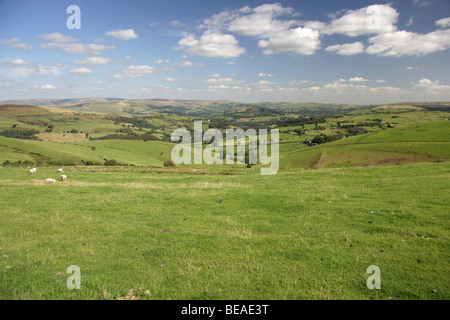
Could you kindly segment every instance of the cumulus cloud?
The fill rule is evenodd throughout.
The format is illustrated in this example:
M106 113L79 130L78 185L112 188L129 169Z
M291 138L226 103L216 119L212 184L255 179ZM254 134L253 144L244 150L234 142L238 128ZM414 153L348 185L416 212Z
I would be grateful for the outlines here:
M363 82L370 81L362 77L354 77L352 78L351 78L347 81L352 82Z
M421 78L418 83L413 83L414 88L422 89L436 93L447 93L450 89L450 85L447 85L441 84L439 80L434 81L426 78Z
M110 59L106 57L87 57L87 58L80 60L74 60L74 63L80 65L101 65L106 64L110 62Z
M58 32L57 33L41 34L37 36L40 38L48 41L57 42L75 42L76 40L71 36L64 35Z
M241 55L247 51L238 45L238 40L233 35L220 33L208 30L198 39L192 34L188 35L178 42L179 48L192 55L198 55L211 58L217 57L224 58L233 58Z
M10 39L5 39L1 41L0 40L0 45L12 48L23 50L31 50L34 48L31 46L24 42L18 42L21 41L17 38L8 38Z
M264 4L252 9L246 6L245 11L241 9L241 13L251 13L247 15L241 15L233 19L228 26L228 31L234 32L249 36L267 37L274 36L280 32L288 30L292 25L296 23L295 20L280 20L275 18L282 15L291 14L294 10L291 8L285 8L278 3L276 4Z
M206 80L205 79L205 83L212 84L238 84L243 82L244 81L236 80L234 79L229 77L225 78L215 77L213 77Z
M395 24L397 23L399 14L395 9L388 5L372 5L367 7L355 10L348 10L339 18L334 18L329 24L320 24L315 22L316 26L325 34L341 34L353 37L357 36L375 34L379 34L396 31L396 27ZM308 26L313 26L310 22Z
M154 64L162 64L166 63L166 64L170 63L170 59L162 60L163 59L159 59L155 61L154 60Z
M120 40L129 40L138 38L138 36L133 29L125 29L127 30L122 29L118 29L113 31L107 31L105 34L106 36L110 36Z
M7 62L6 65L13 70L13 75L18 77L25 76L23 77L34 75L59 75L60 73L58 66L58 64L49 64L45 65L33 62L25 61L22 59L14 59Z
M116 48L113 46L107 46L99 44L88 44L78 43L56 42L51 42L49 43L41 44L41 48L55 48L60 49L70 54L90 54L88 53L98 54L102 51L109 50L113 50Z
M184 61L178 62L173 63L174 66L187 67L204 67L204 64L200 63L195 63L191 61L187 60L182 60Z
M70 73L84 74L88 74L92 73L92 70L88 68L83 67L81 68L77 68L69 70Z
M364 46L362 42L353 42L355 43L341 44L331 45L325 49L326 51L335 52L340 55L354 55L359 54L364 52Z
M370 54L374 54L382 56L392 56L396 57L407 56L419 56L431 53L445 50L450 48L450 29L439 30L425 34L418 34L413 32L403 31L398 31L390 33L387 33L372 37L368 40L371 45L365 51Z
M298 28L281 31L277 36L272 37L267 40L260 40L257 45L265 50L262 52L267 55L272 55L278 53L287 52L291 51L298 54L308 55L312 55L320 46L319 32L308 28Z
M126 79L137 78L142 76L145 74L151 74L155 72L156 71L154 67L146 65L131 65L126 68L121 70L121 73L117 74L114 74L114 78L117 79L121 80Z
M446 18L440 19L435 22L435 24L441 28L449 28L450 26L450 17Z
M40 86L36 85L32 86L33 89L48 90L53 90L57 89L57 87L51 84L47 84Z

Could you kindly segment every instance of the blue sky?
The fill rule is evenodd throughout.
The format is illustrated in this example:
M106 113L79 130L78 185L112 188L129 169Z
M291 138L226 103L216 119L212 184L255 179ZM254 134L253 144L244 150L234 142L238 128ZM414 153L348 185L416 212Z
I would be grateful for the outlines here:
M176 0L157 1L123 0L54 0L50 1L0 0L0 100L15 99L95 97L231 100L243 102L273 101L372 104L405 101L450 101L450 0L357 1L343 0L294 1ZM71 4L80 7L80 29L68 29L67 20L72 16L66 10Z

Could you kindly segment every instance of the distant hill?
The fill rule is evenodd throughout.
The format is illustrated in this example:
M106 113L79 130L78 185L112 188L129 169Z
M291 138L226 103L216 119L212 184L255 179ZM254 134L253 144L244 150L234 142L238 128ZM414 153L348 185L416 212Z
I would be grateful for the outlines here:
M357 110L370 108L374 106L366 106L335 104L309 103L264 102L256 103L244 103L228 100L192 100L170 99L130 99L108 98L77 98L73 99L40 99L12 100L0 101L0 105L29 105L51 107L81 112L95 112L120 113L136 115L149 115L161 113L194 116L215 115L246 112L248 107L253 108L248 116L262 116L267 115L265 110L288 113L315 115L323 115L342 114Z

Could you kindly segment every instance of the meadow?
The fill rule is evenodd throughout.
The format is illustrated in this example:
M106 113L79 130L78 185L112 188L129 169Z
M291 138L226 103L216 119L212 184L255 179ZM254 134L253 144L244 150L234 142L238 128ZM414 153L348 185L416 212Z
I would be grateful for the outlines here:
M31 176L25 167L0 167L0 283L0 299L266 299L449 299L450 248L448 191L450 186L450 163L444 162L394 166L306 169L283 169L274 176L261 176L258 170L231 165L227 172L216 167L192 169L188 168L108 167L66 167L67 181L48 185L43 180L48 177L58 178L55 167L43 167ZM372 264L381 268L381 290L369 290L366 285L367 269ZM79 265L81 273L81 289L68 290L66 283L69 276L66 271L70 265Z
M205 103L185 101L143 101L95 100L76 101L72 111L69 104L49 107L2 105L0 111L0 300L52 299L233 300L359 299L364 300L447 300L450 296L450 247L448 190L450 186L450 125L446 103L437 111L414 105L354 106L307 104L245 105L229 102ZM166 139L177 127L192 130L194 120L203 119L203 128L280 128L279 171L275 175L261 176L260 165L193 165L164 166L176 144ZM381 289L369 290L366 284L368 266L377 265L381 271ZM67 288L68 268L73 265L80 267L81 289ZM340 135L340 139L316 145L308 144L314 137ZM61 181L56 168L63 168L68 181ZM38 132L34 137L22 139L25 132ZM365 133L352 135L350 130L356 127ZM55 184L44 183L47 178L57 179ZM28 174L31 167L39 168L35 174ZM105 166L113 158L117 165ZM107 110L121 113L100 113ZM125 112L146 114L137 116Z

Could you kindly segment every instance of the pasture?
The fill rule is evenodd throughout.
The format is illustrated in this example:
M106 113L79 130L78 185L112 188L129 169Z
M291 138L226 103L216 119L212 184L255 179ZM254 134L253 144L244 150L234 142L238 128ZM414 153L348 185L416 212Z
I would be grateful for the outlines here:
M449 189L450 162L393 166L307 169L283 169L273 176L261 176L258 171L232 165L227 171L216 167L199 168L194 172L192 168L156 169L140 167L64 167L67 181L45 184L45 178L60 179L55 167L39 167L35 174L29 176L27 167L0 167L0 299L304 299L450 299ZM366 285L367 269L372 264L381 268L381 290L369 290ZM79 265L81 273L81 290L69 290L65 284L69 276L65 270L71 265Z

